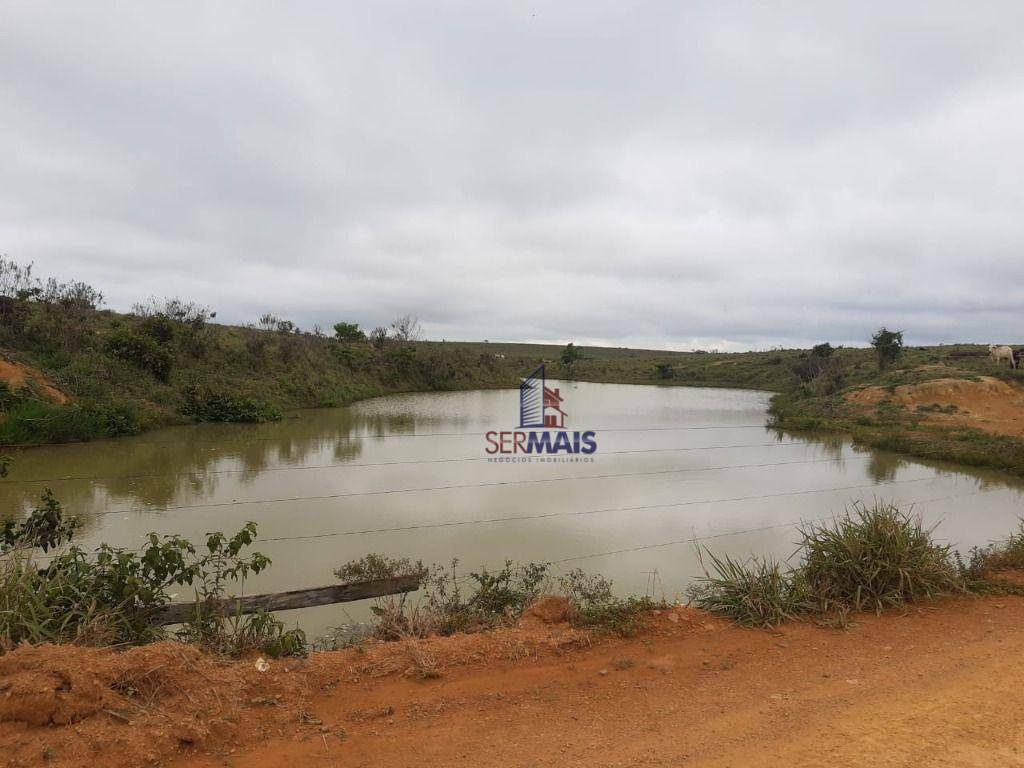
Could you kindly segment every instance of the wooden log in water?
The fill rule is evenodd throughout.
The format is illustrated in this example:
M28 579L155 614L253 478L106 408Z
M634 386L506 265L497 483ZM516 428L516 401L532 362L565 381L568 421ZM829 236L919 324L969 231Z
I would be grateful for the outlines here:
M203 604L203 611L224 616L253 613L259 610L278 611L332 604L414 591L419 588L422 577L421 573L387 579L346 584L212 601ZM197 606L196 602L186 603L174 603L164 606L154 617L153 625L165 625L183 623L192 616Z

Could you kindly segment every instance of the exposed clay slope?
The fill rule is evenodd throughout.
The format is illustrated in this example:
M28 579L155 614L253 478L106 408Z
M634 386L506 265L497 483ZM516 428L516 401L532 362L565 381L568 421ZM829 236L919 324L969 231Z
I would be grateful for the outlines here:
M6 382L11 389L18 389L25 386L30 382L34 384L39 392L58 404L64 404L68 402L68 397L57 388L35 369L0 357L0 381Z
M955 406L956 410L952 413L924 410L919 412L929 421L946 424L955 424L972 427L996 434L1024 437L1024 388L990 377L981 377L980 380L941 378L917 384L897 386L893 392L881 387L868 387L847 395L847 401L864 406L874 406L886 400L912 410Z

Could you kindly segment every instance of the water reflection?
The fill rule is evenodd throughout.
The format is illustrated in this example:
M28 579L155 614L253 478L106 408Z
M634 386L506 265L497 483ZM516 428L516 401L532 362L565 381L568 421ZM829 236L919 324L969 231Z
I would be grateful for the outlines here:
M704 539L718 550L741 558L756 552L785 558L794 551L796 523L838 513L855 500L879 497L913 505L951 541L970 546L1003 535L1016 526L1022 483L997 473L969 471L948 464L907 460L882 452L856 450L840 436L782 432L764 427L768 395L749 391L561 383L569 429L598 429L599 448L592 464L492 464L484 452L484 431L515 428L518 406L516 391L414 394L367 401L348 408L299 412L279 423L254 426L212 425L168 429L135 438L19 451L9 479L0 482L0 502L8 514L23 514L49 485L69 510L87 520L81 543L135 547L150 530L197 539L210 530L235 531L249 519L259 523L262 550L275 564L246 586L248 591L296 588L331 583L335 566L372 551L442 563L458 556L467 569L499 565L506 559L556 562L556 568L580 567L612 577L622 593L644 590L651 571L657 570L666 588L681 590L701 569L692 539ZM339 609L327 607L288 615L313 633L344 620ZM364 608L355 604L346 611L356 619Z

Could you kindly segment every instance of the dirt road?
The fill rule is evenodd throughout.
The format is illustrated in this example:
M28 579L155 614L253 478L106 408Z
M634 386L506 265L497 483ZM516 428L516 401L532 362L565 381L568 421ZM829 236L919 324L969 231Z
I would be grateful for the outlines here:
M267 673L257 672L252 659L228 666L189 657L174 688L168 675L156 692L139 690L137 708L114 709L108 700L75 725L38 727L20 723L0 723L0 744L13 765L59 764L203 766L587 766L1024 766L1024 600L1016 598L955 599L881 617L862 617L847 631L794 623L776 633L735 628L684 609L656 617L651 631L632 639L593 642L567 629L517 631L315 656L306 661L274 662ZM158 648L134 661L160 669L162 655L181 652ZM117 693L125 693L125 673L121 668Z

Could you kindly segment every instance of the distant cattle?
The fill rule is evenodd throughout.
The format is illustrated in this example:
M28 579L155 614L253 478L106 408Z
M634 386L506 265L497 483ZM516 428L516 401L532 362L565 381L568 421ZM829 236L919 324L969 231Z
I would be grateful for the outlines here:
M989 356L991 360L999 366L1004 360L1008 362L1011 368L1017 368L1017 360L1014 351L1011 347L1004 345L989 345Z

